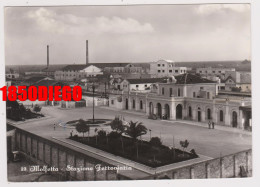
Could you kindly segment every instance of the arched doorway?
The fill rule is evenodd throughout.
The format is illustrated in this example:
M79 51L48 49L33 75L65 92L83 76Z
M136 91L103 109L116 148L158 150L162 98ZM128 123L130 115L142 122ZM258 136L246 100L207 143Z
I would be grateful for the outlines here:
M201 120L201 110L199 106L198 109L198 118L197 118L200 123Z
M141 99L140 101L140 110L144 109L143 108L143 103Z
M154 110L153 103L151 101L149 104L149 112L150 116L152 114L154 114Z
M170 108L168 104L165 104L165 115L166 119L169 119L170 117Z
M207 119L210 120L211 118L211 109L208 108L207 111Z
M223 110L220 110L219 116L220 114L219 118L220 116L220 122L223 122L224 121L224 117Z
M232 113L232 127L237 127L237 113L238 112L234 111Z
M159 117L160 119L162 116L162 107L160 103L157 103L157 114Z
M128 99L126 97L125 109L128 110Z
M178 104L176 108L176 119L182 119L182 105L180 104Z
M192 118L192 109L190 105L188 109L188 114L189 118Z

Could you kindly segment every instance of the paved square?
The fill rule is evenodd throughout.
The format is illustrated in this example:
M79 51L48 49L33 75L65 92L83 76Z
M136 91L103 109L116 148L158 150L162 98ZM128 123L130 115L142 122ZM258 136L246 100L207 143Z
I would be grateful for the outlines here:
M142 122L149 129L151 129L151 135L161 137L163 144L170 146L174 143L175 147L180 147L179 141L187 139L190 142L188 150L193 149L199 154L214 158L234 153L252 148L252 136L247 134L236 132L232 132L214 129L208 129L206 124L204 127L183 123L185 122L179 122L156 120L149 119L143 113L137 114L124 111L115 111L102 107L95 107L95 118L110 119L114 119L115 115L123 115L126 121L130 121L130 120ZM65 110L55 107L48 107L42 107L42 113L51 117L48 118L19 124L21 128L42 136L47 138L58 137L68 137L72 129L67 129L56 125L56 129L54 131L53 124L64 122L81 118L84 119L92 119L92 107L71 109ZM149 131L146 135L142 136L142 139L150 140L150 135ZM90 132L94 133L94 127Z

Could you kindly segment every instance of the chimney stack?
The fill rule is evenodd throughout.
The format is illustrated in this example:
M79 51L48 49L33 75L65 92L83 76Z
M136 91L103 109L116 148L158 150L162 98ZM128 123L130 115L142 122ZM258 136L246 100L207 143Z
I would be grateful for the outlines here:
M49 67L49 45L47 45L47 67Z
M88 65L89 61L88 48L88 40L86 40L86 65Z

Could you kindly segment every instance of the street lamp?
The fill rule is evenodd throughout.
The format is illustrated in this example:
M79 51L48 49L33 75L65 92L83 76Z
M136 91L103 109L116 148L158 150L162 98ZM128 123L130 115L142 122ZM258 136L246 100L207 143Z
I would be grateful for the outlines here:
M94 99L95 87L94 83L92 83L93 97L93 125L94 123L94 106L95 104Z
M151 139L151 129L149 129L150 135L150 141Z

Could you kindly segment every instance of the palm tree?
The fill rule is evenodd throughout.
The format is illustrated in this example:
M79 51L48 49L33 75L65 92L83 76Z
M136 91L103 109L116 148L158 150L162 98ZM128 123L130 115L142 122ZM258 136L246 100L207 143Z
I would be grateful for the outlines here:
M138 143L137 139L138 137L147 133L147 128L143 125L142 124L142 123L137 121L137 122L130 121L129 126L128 125L125 131L125 134L131 137L136 144L137 156L138 159Z
M129 126L126 127L125 134L131 137L131 139L132 137L135 142L139 136L146 134L148 129L143 125L142 126L142 122L138 122L138 121L136 122L130 121Z

